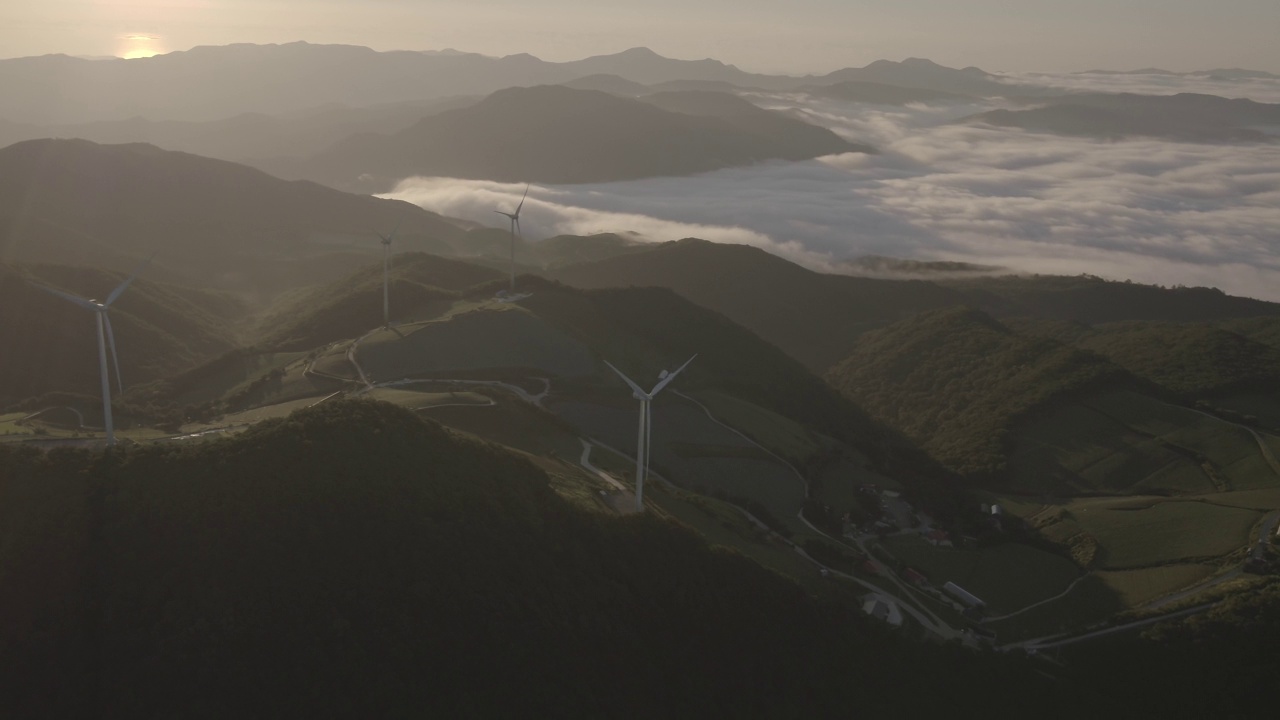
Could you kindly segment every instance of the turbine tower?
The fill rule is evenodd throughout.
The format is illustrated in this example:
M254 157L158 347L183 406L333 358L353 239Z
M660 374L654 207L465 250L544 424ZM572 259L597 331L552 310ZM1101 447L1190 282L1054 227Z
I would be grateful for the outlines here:
M387 235L378 234L384 249L383 266L384 293L383 294L384 328L389 328L389 258L390 248L398 229Z
M651 434L651 403L654 397L680 374L698 355L695 354L674 372L663 371L659 377L659 382L647 393L618 369L606 361L604 362L633 390L633 397L640 401L639 420L636 461L636 512L643 512L643 484L648 472Z
M102 392L105 434L108 446L115 445L115 440L111 405L110 386L106 350L109 343L119 391L123 394L123 388L114 336L108 312L112 305L150 262L155 254L141 265L122 283L109 294L106 300L101 302L83 298L32 282L36 287L63 298L83 308L94 312L96 316L99 362Z
M514 254L516 237L520 230L519 221L520 214L530 186L527 183L526 188L519 204L513 213L508 213L500 210L496 210L497 213L510 218L511 245L510 250L510 288L509 292L514 295L515 287L515 269Z

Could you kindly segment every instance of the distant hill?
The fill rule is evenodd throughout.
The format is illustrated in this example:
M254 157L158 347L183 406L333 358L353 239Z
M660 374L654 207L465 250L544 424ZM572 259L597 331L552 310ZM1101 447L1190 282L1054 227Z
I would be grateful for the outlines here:
M374 233L399 229L400 249L446 249L465 232L455 223L408 203L346 194L310 183L283 181L249 167L144 145L98 145L84 140L44 140L20 143L0 150L0 260L28 262L83 263L123 270L133 267L139 258L160 251L156 271L166 271L180 284L214 286L265 294L345 274L353 261L363 263L377 257L378 244Z
M1227 295L1212 288L1166 288L1087 277L1025 276L968 277L974 269L875 263L877 275L918 279L900 280L817 273L756 248L690 239L653 246L629 255L548 270L548 276L578 287L596 288L652 285L670 288L700 305L716 310L767 339L819 374L848 355L859 335L929 309L972 305L999 318L1030 317L1097 323L1137 320L1184 322L1280 315L1280 304ZM872 274L866 267L857 267L858 274Z
M865 81L847 81L828 85L807 86L799 89L813 96L863 103L891 105L904 105L912 103L934 104L939 103L957 103L976 100L973 96L950 92Z
M308 350L337 340L357 337L382 323L383 278L381 264L366 266L353 274L328 284L296 292L284 299L257 324L255 343L265 348L283 350ZM395 254L391 261L389 297L393 321L403 320L430 307L443 310L457 300L459 292L479 284L503 278L503 273L481 266L420 253Z
M802 160L826 154L868 150L847 142L828 130L767 112L726 94L720 108L692 114L662 109L656 105L594 91L558 86L504 89L473 106L429 117L407 130L391 135L366 135L352 138L304 162L259 165L279 175L305 177L340 187L383 191L399 180L414 174L497 180L579 183L689 174L772 159Z
M817 273L756 248L688 239L664 244L631 255L575 265L551 271L548 275L578 287L597 288L651 285L670 288L694 302L721 313L748 328L804 363L811 371L819 373L847 355L855 337L862 332L929 308L962 304L963 294L925 282L892 281Z
M1121 75L1157 75L1187 77L1208 77L1218 79L1280 79L1280 75L1264 71L1235 68L1222 68L1198 71L1180 72L1175 72L1158 68L1145 68L1131 71L1119 71L1098 69L1081 72L1075 74Z
M1272 141L1280 138L1280 105L1259 103L1244 99L1228 99L1209 95L1185 93L1169 96L1126 94L1080 94L1056 98L1044 106L1026 110L996 110L972 116L964 121L1059 134L1111 138L1134 136L1146 136L1193 142Z
M5 348L0 368L0 407L51 392L101 395L94 314L30 285L28 279L86 298L103 298L125 278L121 274L75 267L39 265L25 267L0 264L0 347ZM233 348L238 339L231 326L245 311L237 301L222 295L153 282L144 275L119 298L111 312L120 361L120 376L126 388L176 373Z
M820 78L820 82L811 84L832 84L852 82L872 83L946 93L983 97L999 96L1003 97L1046 94L1046 89L1004 81L998 77L975 67L960 69L949 68L922 58L909 58L900 62L878 60L862 68L847 68L830 73Z
M143 59L88 60L60 55L0 60L0 97L7 99L2 118L22 124L74 124L131 119L209 121L248 113L277 114L301 111L331 102L355 107L420 101L460 95L485 95L507 87L563 83L590 76L611 75L639 84L696 83L655 88L661 90L752 88L790 91L802 86L859 80L977 95L1008 95L1028 92L1024 86L1005 83L975 68L951 70L923 60L879 61L864 68L843 70L823 76L793 77L750 73L712 59L678 60L663 57L644 47L567 62L548 62L524 53L498 58L473 53L379 52L356 46L297 43L278 45L238 44L194 49Z
M0 147L27 140L49 138L80 138L103 144L146 143L168 150L174 150L235 162L272 157L300 157L314 154L351 135L373 132L385 133L396 132L412 125L428 115L463 106L479 99L455 97L357 108L332 104L285 114L246 113L208 121L150 120L139 117L129 119L76 124L21 124L0 120Z

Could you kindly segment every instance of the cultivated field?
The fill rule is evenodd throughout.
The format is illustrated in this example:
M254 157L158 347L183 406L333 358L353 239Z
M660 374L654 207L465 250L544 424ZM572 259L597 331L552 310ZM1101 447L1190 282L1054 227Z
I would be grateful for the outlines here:
M1184 589L1209 578L1219 570L1217 566L1209 564L1177 564L1136 570L1114 571L1099 571L1096 576L1117 593L1122 603L1127 607L1139 607L1164 595Z
M1097 565L1100 569L1116 570L1140 568L1219 557L1231 553L1247 544L1250 530L1261 517L1261 513L1243 508L1225 507L1195 500L1175 500L1155 497L1114 499L1089 499L1076 501L1057 511L1058 521L1044 528L1043 534L1062 542L1081 532L1086 532L1095 538L1099 546Z
M1022 544L1010 543L977 550L965 550L933 546L916 534L891 536L880 542L898 559L925 574L936 587L948 581L954 582L986 602L991 614L998 615L1012 612L1062 593L1082 574L1080 570L1071 560Z

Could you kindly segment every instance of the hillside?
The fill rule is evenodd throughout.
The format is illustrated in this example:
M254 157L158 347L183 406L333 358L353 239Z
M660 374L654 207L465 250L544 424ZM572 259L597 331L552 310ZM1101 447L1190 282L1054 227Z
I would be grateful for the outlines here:
M0 556L7 581L0 590L0 667L23 669L0 680L0 707L18 716L111 717L173 715L251 715L266 706L290 716L415 714L427 705L448 715L519 716L829 715L855 706L872 715L904 711L936 712L998 691L1007 698L1057 697L1057 691L1010 657L958 655L955 649L901 643L854 613L817 603L792 584L731 552L712 549L690 532L651 515L613 520L574 508L550 491L546 475L525 461L489 445L464 441L402 409L363 402L340 402L264 424L237 438L187 447L149 446L98 454L75 452L52 455L0 445ZM892 681L902 692L887 696L877 690Z
M1211 288L1167 288L1089 277L1025 276L962 277L999 269L968 266L924 265L878 261L851 264L860 273L880 276L876 278L817 273L756 248L689 239L652 246L628 255L547 270L546 275L571 285L588 288L664 286L743 325L821 374L848 355L860 334L929 309L972 306L999 318L1027 317L1095 323L1132 321L1194 322L1280 316L1280 305L1249 298L1231 296Z
M880 280L817 273L756 248L688 239L666 243L624 257L584 263L550 271L548 275L573 286L588 288L654 286L670 288L695 303L725 315L801 361L811 372L820 373L847 355L858 333L929 308L962 304L961 294L929 283Z
M1055 98L1046 105L1026 110L996 110L969 117L965 121L1058 134L1110 138L1142 136L1194 142L1273 141L1277 136L1276 126L1280 124L1280 105L1260 103L1245 99L1230 99L1209 95L1186 93L1164 96L1130 94L1087 94L1083 93Z
M386 191L398 180L414 175L443 176L516 182L583 183L690 174L773 159L801 160L827 154L861 150L829 131L782 117L765 125L758 120L766 111L758 109L740 123L713 114L691 115L593 90L578 90L563 86L503 89L472 106L428 117L409 129L390 135L366 135L348 139L302 163L259 164L282 177L303 177L343 188Z
M1280 350L1235 333L1206 324L1134 322L1112 323L1092 327L1075 324L1065 326L1032 321L1010 324L1021 332L1052 337L1060 341L1103 356L1136 375L1187 397L1200 397L1220 392L1272 389L1280 387Z
M40 265L25 267L0 264L0 347L5 348L0 363L0 408L50 391L100 396L97 341L93 314L27 283L28 278L82 297L103 298L125 278L120 274L82 268ZM230 326L245 311L240 304L227 296L153 282L144 277L133 284L112 307L111 316L117 344L123 382L128 387L176 373L230 349L238 339Z
M1049 340L1021 337L982 312L960 308L930 312L863 335L850 355L827 373L827 381L878 419L906 434L954 471L976 477L998 477L1005 472L1013 424L1056 401L1111 386L1133 385L1131 377L1119 368L1093 356Z
M0 259L11 262L79 263L127 271L138 258L162 249L158 267L180 284L222 287L264 294L345 274L354 260L363 263L377 256L375 233L400 228L401 249L442 249L464 233L456 224L408 203L347 194L309 183L283 181L245 166L142 145L99 145L83 140L43 140L20 143L0 150Z
M283 114L246 113L210 120L152 120L141 117L74 124L47 124L15 123L0 119L0 147L27 140L50 138L79 138L102 144L144 143L171 150L236 162L257 158L298 157L314 154L351 135L372 132L390 133L409 127L426 116L474 102L473 98L443 98L436 100L357 107L330 104Z
M283 299L259 321L255 333L255 343L263 347L282 350L307 350L338 340L356 337L382 324L383 281L381 264L368 266L346 277L324 285L298 291ZM420 253L394 254L391 259L389 298L393 321L398 322L434 308L436 312L452 305L461 291L482 283L503 278L503 273L482 266Z

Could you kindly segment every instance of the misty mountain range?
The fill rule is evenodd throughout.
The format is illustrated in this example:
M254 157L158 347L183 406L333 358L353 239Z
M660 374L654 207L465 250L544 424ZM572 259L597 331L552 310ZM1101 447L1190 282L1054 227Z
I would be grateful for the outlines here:
M733 95L699 91L660 93L637 100L556 85L502 90L474 105L431 116L394 135L370 134L353 137L312 158L301 161L260 162L255 164L281 177L310 179L344 189L372 192L387 192L402 178L417 175L520 182L583 183L690 174L773 159L800 160L844 152L870 152L873 148L845 141L831 131L763 109Z
M1210 95L1185 93L1169 96L1155 96L1131 94L1080 93L1057 98L1043 106L1025 110L996 109L967 119L993 125L1060 134L1108 138L1143 136L1195 142L1272 141L1280 138L1280 105L1260 103L1245 99L1228 99Z
M974 67L956 70L914 57L900 63L882 60L861 68L848 68L824 75L797 77L749 73L715 60L673 60L643 48L563 63L547 62L526 54L496 58L467 53L378 52L363 47L299 43L280 45L235 45L197 48L144 59L89 60L57 55L0 61L0 96L6 98L5 118L17 123L72 124L143 117L153 120L216 120L248 112L278 114L301 111L330 103L363 106L427 100L457 95L484 95L508 87L563 83L594 75L613 75L644 86L677 81L722 83L768 90L792 90L806 86L862 81L976 95L1013 95L1042 94L1042 89L1010 83Z

